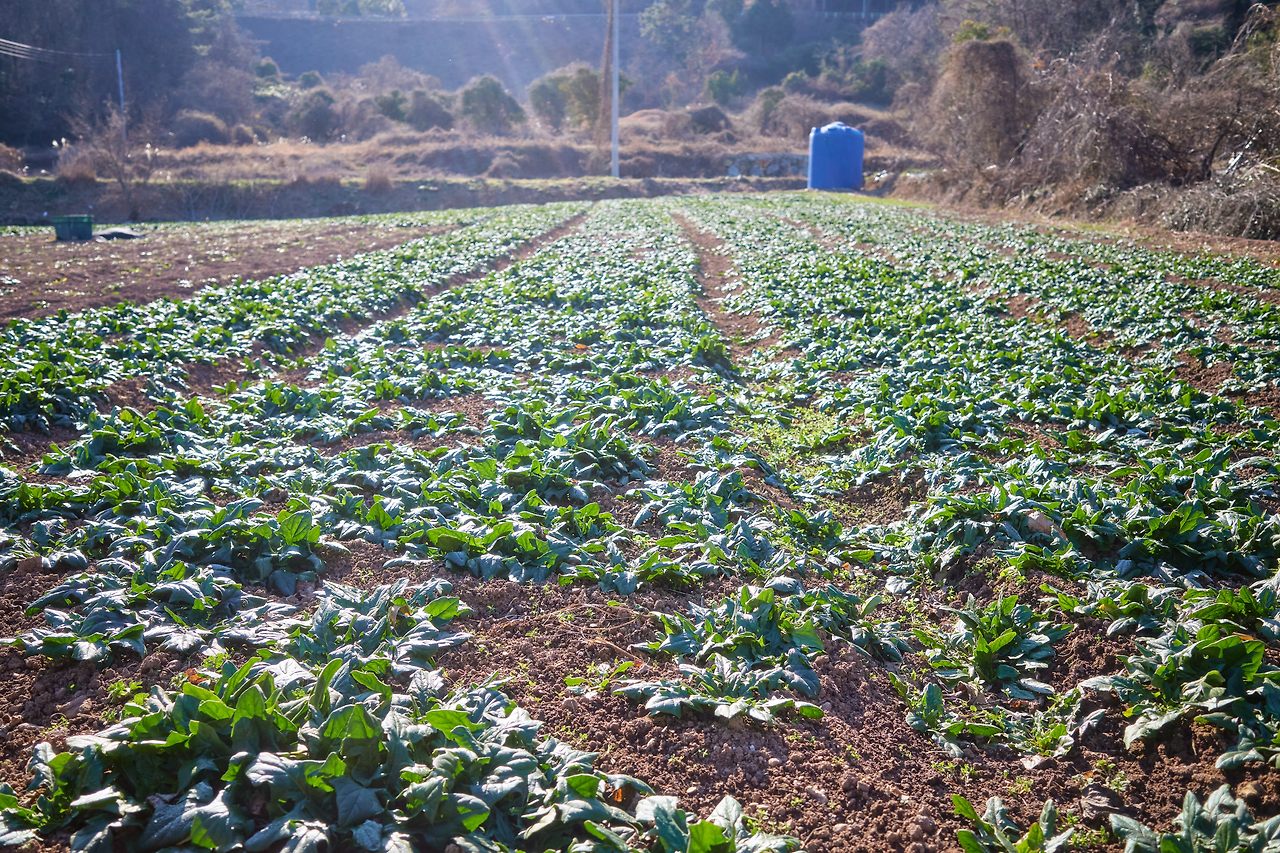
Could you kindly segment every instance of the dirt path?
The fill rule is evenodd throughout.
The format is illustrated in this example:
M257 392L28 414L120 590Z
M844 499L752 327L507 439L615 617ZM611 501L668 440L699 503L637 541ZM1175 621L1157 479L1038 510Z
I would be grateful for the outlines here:
M769 343L769 339L758 340L759 334L768 328L760 319L750 314L741 314L727 311L723 304L725 297L734 291L737 277L736 268L724 248L724 241L714 234L701 230L683 215L673 212L672 217L683 230L686 238L694 246L699 258L698 279L702 292L695 300L704 313L724 338L733 359L737 361L754 350Z

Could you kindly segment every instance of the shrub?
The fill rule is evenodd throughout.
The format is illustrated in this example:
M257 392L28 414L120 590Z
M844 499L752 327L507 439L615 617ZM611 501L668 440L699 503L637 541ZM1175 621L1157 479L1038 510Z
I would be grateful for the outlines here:
M298 134L317 141L327 140L339 125L338 112L334 109L335 97L326 89L312 89L304 96L289 114L289 124Z
M780 87L775 86L763 89L758 94L752 107L752 122L757 132L763 134L770 133L778 106L786 97L785 91Z
M510 131L512 126L525 120L524 111L496 78L490 75L485 75L472 80L460 93L460 113L475 129L483 133L504 134Z
M883 58L877 57L868 59L861 55L858 47L847 45L838 45L828 51L821 59L819 78L809 93L819 96L835 94L835 99L886 104L891 101L900 81L897 75L891 72L888 64Z
M485 173L485 177L505 179L521 177L523 169L519 158L512 151L499 151Z
M17 173L23 168L24 162L24 158L21 151L10 146L0 143L0 170Z
M391 91L375 96L374 101L380 114L393 121L402 122L406 121L406 112L408 104L408 99L400 89L392 89Z
M1022 144L1017 180L1031 187L1070 184L1094 193L1106 193L1185 174L1190 166L1170 142L1161 113L1169 102L1144 96L1144 92L1105 71L1090 71L1080 67L1064 67L1046 86L1046 102Z
M597 121L600 109L600 77L596 70L584 65L576 64L553 71L540 78L530 86L529 95L531 107L542 122L557 133L565 124L578 129L589 128ZM625 80L620 88L625 91Z
M847 102L825 103L809 96L788 94L778 99L775 91L763 90L753 109L751 118L763 135L805 140L811 129L838 121L860 128L879 139L892 142L900 141L904 134L903 129L890 119L878 118L876 112L864 106Z
M344 138L361 140L370 138L393 129L395 123L386 117L379 109L374 98L355 99L350 97L345 97L338 100L335 106L336 122L333 135L341 134Z
M554 133L560 132L567 116L567 97L560 84L560 79L553 73L539 78L532 83L527 92L531 109L540 122Z
M64 144L59 148L56 169L56 175L62 181L71 185L86 184L94 184L97 180L97 171L92 153L77 145L67 144L64 139Z
M1024 59L1015 45L1007 39L988 41L972 39L954 45L947 57L931 100L924 133L936 151L954 165L973 168L1007 164L1016 152L1029 121L1030 96Z
M390 173L386 166L381 164L376 164L369 167L366 173L364 181L364 190L372 194L385 194L391 192L394 188L394 183Z
M582 64L566 70L565 80L561 84L566 93L569 122L580 128L589 128L595 124L600 114L601 104L600 94L601 88L599 72ZM629 85L625 75L620 75L619 86L620 96L626 92Z
M319 87L323 85L324 81L319 72L313 70L304 72L298 77L298 83L301 89L310 89Z
M415 89L411 94L404 119L410 126L420 131L435 129L449 130L453 127L454 118L445 97L423 89Z
M82 153L90 158L92 173L107 178L117 186L128 209L128 218L135 221L140 218L138 190L149 182L156 167L158 150L152 141L160 136L160 130L154 123L147 121L128 123L124 115L112 105L101 119L95 120L85 116L73 117L72 128L78 139L72 151L77 155ZM75 168L69 161L68 169Z
M257 107L254 94L258 81L249 68L236 66L226 62L206 58L195 63L182 80L181 93L175 107L182 110L215 116L224 123L229 124L244 120L253 114Z
M733 40L736 45L746 51L767 55L781 50L791 42L795 29L794 23L789 7L781 0L753 0L731 25Z
M182 110L175 117L172 124L173 145L180 148L192 147L201 143L226 144L230 138L226 124L215 115L194 110Z
M940 7L936 4L925 4L913 9L909 4L901 4L898 9L878 20L863 32L859 54L864 61L883 63L887 70L888 84L896 91L912 82L919 86L931 80L939 57L946 48L946 37L942 32Z
M784 77L781 83L782 88L788 93L800 93L805 91L809 83L809 77L803 70L797 70L789 73Z
M275 61L270 58L264 58L256 64L254 69L255 73L259 78L271 80L278 79L280 75L280 70Z
M257 137L252 128L244 124L237 124L230 130L230 140L233 145L241 146L257 144Z
M1182 230L1194 230L1235 235L1258 240L1280 240L1280 180L1271 171L1256 167L1222 175L1196 185L1180 193L1171 193L1162 207L1161 220L1166 227Z
M737 69L730 73L722 69L714 72L708 77L705 86L705 94L719 106L726 106L745 90L745 83Z
M729 118L719 106L713 105L691 108L688 112L692 132L701 135L706 135L720 132L728 129L732 126Z

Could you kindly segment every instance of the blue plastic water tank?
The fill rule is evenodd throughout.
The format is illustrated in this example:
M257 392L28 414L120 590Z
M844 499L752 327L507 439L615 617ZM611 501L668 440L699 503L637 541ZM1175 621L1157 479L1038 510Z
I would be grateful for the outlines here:
M863 185L864 136L862 132L839 121L820 128L813 128L810 136L808 178L808 188L813 189L861 189Z

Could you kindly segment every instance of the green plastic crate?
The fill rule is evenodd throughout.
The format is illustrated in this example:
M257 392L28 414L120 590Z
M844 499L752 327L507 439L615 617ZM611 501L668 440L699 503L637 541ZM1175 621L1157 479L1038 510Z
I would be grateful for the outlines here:
M70 215L54 217L52 221L54 226L57 241L83 241L93 239L93 217L89 215Z

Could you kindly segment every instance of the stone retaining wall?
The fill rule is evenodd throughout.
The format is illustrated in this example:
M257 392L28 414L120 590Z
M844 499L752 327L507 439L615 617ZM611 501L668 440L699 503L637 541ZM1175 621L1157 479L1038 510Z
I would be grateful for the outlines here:
M727 177L802 177L807 175L808 155L799 154L783 153L779 154L742 154L727 158Z

